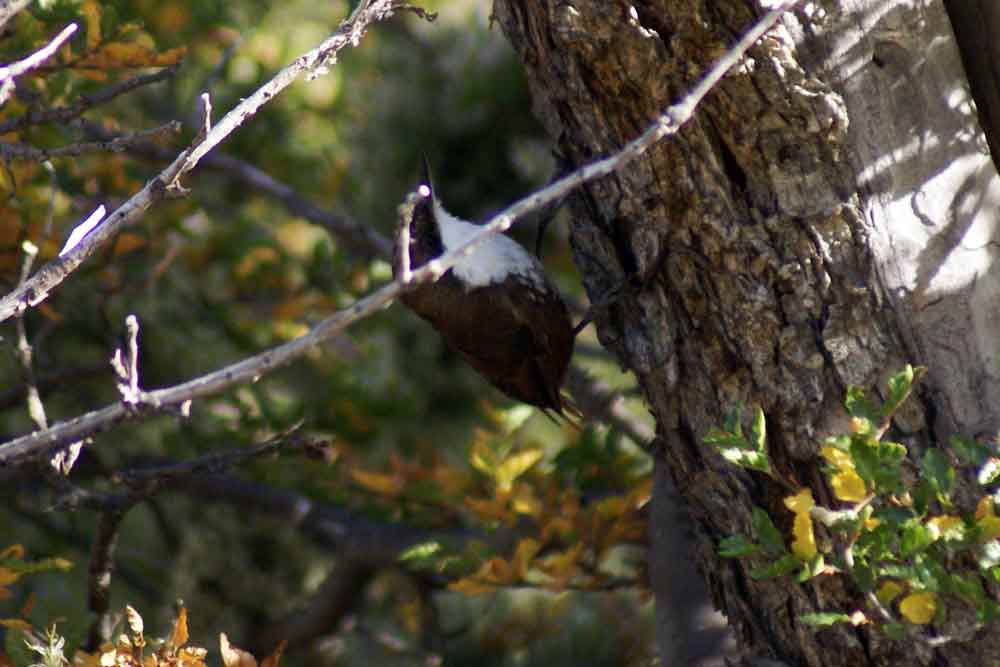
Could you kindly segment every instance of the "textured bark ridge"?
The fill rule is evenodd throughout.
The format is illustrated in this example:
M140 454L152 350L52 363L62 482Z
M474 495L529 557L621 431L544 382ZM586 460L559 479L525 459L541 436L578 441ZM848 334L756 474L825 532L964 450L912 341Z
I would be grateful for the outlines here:
M877 393L890 373L928 356L921 327L911 328L912 293L886 295L883 273L908 259L893 257L891 247L912 220L885 232L885 204L899 188L920 189L920 183L892 183L892 164L877 172L883 183L875 198L869 169L883 122L916 132L928 122L924 109L905 105L875 119L862 113L890 102L863 98L894 93L921 72L911 64L866 94L860 89L874 76L888 77L877 63L901 57L892 39L872 37L858 27L885 17L873 8L897 3L808 3L762 41L704 102L693 122L615 176L586 186L572 201L574 256L592 300L630 274L639 276L643 288L623 299L596 323L601 342L637 376L658 422L659 466L668 469L694 520L697 559L718 606L727 614L744 647L752 653L802 665L926 665L932 654L923 646L894 644L875 631L838 627L814 633L795 620L803 612L858 609L861 597L833 576L801 585L788 581L751 581L742 564L715 556L719 537L748 533L751 506L759 505L778 521L792 519L780 504L785 491L764 478L736 471L700 441L734 404L761 405L767 417L769 445L776 468L797 484L810 486L820 503L834 505L818 471L817 451L825 435L844 430L843 397L849 384ZM689 88L705 70L756 18L751 2L740 0L653 0L631 3L602 0L495 0L495 14L527 70L538 114L567 164L578 165L622 146ZM939 397L928 394L901 413L893 437L918 453L929 435L924 408ZM921 8L894 13L891 25L917 30L914 40L933 39L941 23L926 24ZM656 562L667 557L653 521L651 574L660 605L669 566ZM959 647L936 652L941 664L959 664ZM663 656L677 653L661 635ZM939 412L953 414L946 400ZM910 287L892 278L892 288Z

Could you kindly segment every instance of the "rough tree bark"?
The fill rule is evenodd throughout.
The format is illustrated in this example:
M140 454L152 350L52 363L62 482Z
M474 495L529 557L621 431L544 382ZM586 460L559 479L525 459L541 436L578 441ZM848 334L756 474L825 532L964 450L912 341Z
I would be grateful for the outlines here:
M596 322L601 341L638 379L657 421L655 505L651 520L650 582L657 595L662 664L697 664L702 650L691 642L693 626L668 612L677 590L672 537L678 521L665 508L665 490L672 479L688 507L694 534L693 553L717 607L726 614L745 654L805 665L979 665L1000 661L1000 634L983 631L971 642L939 646L892 642L869 627L838 626L815 633L796 620L800 613L864 608L860 594L837 577L821 577L802 585L791 579L751 581L744 563L716 556L718 538L748 532L753 504L780 518L785 488L726 464L701 439L737 403L762 406L768 421L768 442L774 464L797 483L810 486L819 503L834 504L818 470L817 451L825 435L846 430L842 400L849 384L878 395L887 377L908 362L931 368L918 396L895 420L893 437L918 457L929 442L946 443L948 434L996 433L1000 381L997 297L1000 285L993 261L998 180L970 98L948 17L940 0L832 0L800 4L709 97L681 133L612 177L585 187L570 203L576 264L593 299L629 275L639 276L642 288L624 298ZM637 135L667 104L678 99L762 11L755 0L495 0L494 13L527 70L535 105L563 160L576 166L619 147Z

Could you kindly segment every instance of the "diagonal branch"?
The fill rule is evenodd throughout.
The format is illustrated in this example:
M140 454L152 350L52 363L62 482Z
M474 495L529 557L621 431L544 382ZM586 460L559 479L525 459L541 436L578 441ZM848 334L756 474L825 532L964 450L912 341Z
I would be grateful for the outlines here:
M46 264L30 279L0 300L0 322L40 303L90 256L126 226L138 221L152 205L165 197L168 191L181 192L180 178L196 167L200 159L256 113L261 108L304 73L316 72L332 63L341 50L358 44L371 24L388 19L403 4L396 0L365 0L341 23L336 32L316 47L296 59L224 116L201 141L179 154L171 164L116 210L70 252Z
M410 282L393 281L347 308L335 313L318 324L302 337L184 383L147 393L145 402L155 408L171 408L193 399L213 394L235 385L250 381L291 362L315 347L331 339L350 325L379 311L405 291L437 278L488 238L506 230L521 216L557 200L582 183L610 174L641 155L661 139L677 132L692 116L698 104L740 59L743 55L797 0L781 3L766 15L721 58L685 98L665 111L652 126L614 155L578 169L541 190L514 203L487 222L478 233L461 245L413 271ZM118 403L0 445L0 467L43 454L74 440L106 430L122 420L137 417ZM225 123L224 118L210 134L214 133ZM416 194L410 194L410 206Z
M71 23L45 46L29 56L21 60L0 68L0 106L6 103L15 88L14 78L38 67L55 53L78 29L77 24Z
M72 105L37 111L30 111L22 115L0 123L0 135L28 126L54 122L66 123L80 116L90 109L108 102L119 96L143 86L165 80L174 76L179 69L179 65L173 65L153 73L136 76L105 87L90 94L81 95L80 99Z

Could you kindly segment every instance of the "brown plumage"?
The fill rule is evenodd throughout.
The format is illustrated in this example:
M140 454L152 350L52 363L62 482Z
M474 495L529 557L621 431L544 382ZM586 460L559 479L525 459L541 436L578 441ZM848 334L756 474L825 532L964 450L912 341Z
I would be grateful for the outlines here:
M561 414L565 406L560 391L572 353L574 336L565 305L538 261L519 246L512 248L513 240L495 238L485 241L466 261L495 261L497 257L512 256L516 269L502 275L502 268L484 278L477 273L463 281L460 272L450 268L437 282L421 285L400 297L403 303L434 326L449 345L486 379L511 398ZM440 225L468 224L453 218L437 205L425 166L424 188L409 220L411 266L415 269L441 254L447 246ZM399 259L394 264L394 274L399 272Z

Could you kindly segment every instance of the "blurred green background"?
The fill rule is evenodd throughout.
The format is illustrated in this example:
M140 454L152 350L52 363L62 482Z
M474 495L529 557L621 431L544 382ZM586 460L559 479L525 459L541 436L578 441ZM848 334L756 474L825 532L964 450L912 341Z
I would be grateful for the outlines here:
M641 490L651 465L635 444L614 428L560 425L512 403L470 370L423 321L395 304L323 349L260 381L195 403L189 420L162 417L119 426L88 448L70 479L90 489L117 490L113 471L152 461L179 461L251 444L302 421L304 431L333 443L319 459L289 454L254 462L230 473L340 508L381 525L404 525L430 531L533 536L553 558L574 552L573 577L531 576L477 596L447 588L494 556L509 561L514 553L493 541L461 540L416 569L405 564L377 569L337 624L285 655L283 665L413 664L546 665L647 664L652 654L651 603L644 588ZM120 341L125 316L134 312L141 322L141 384L148 389L180 383L292 338L392 278L387 260L359 251L230 169L207 163L184 179L191 196L162 202L85 265L24 321L49 422L66 419L118 400L107 359ZM533 116L525 77L498 28L489 26L489 2L422 2L439 16L433 24L406 13L376 26L321 77L296 83L239 129L216 151L261 170L293 190L296 198L393 237L397 205L415 183L421 152L432 162L439 195L456 215L480 220L546 181L556 169L546 137ZM71 19L83 27L52 67L18 82L17 97L0 110L0 124L29 112L71 104L81 96L156 67L114 67L107 44L122 44L170 59L171 49L187 49L177 75L90 110L79 120L22 127L0 139L50 148L181 120L184 134L133 150L51 160L53 172L30 160L7 163L0 176L0 275L5 293L17 283L24 239L41 247L41 261L53 257L75 223L101 203L113 210L167 164L194 135L200 116L199 94L209 90L216 120L288 63L328 35L350 9L347 3L162 0L36 3L9 23L0 42L0 62L9 62L34 51ZM180 598L189 610L192 641L215 651L220 631L239 646L310 599L338 563L339 552L317 547L293 525L183 489L165 491L129 511L119 537L111 607L131 604L143 614L149 635L166 636ZM0 546L23 544L33 558L59 554L77 563L73 570L23 578L0 603L0 618L17 616L33 598L27 617L37 629L56 621L71 647L79 643L92 620L86 609L87 561L97 519L91 511L67 511L38 469L0 470ZM0 429L3 441L30 431L13 324L5 323L0 368ZM565 221L558 216L546 236L544 262L571 303L586 304L570 254ZM629 396L634 384L602 353L590 328L579 338L575 361ZM502 462L527 451L533 462L507 490L472 460L479 450ZM513 233L530 248L535 240L530 219ZM634 395L628 403L642 420L647 415ZM468 501L494 502L495 516Z

